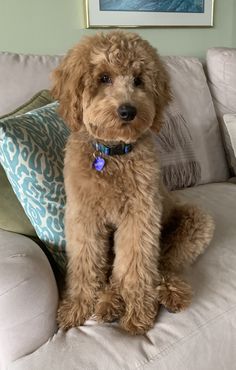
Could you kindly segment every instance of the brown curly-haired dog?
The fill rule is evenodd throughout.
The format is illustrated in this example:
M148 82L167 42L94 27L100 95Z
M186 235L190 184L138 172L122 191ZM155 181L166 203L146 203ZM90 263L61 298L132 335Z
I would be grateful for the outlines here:
M164 190L160 180L160 172L153 131L158 132L162 122L162 111L170 99L169 81L167 73L154 48L136 34L116 31L104 34L99 34L85 39L71 50L53 74L54 80L53 95L60 101L59 112L68 124L72 131L66 147L64 176L67 197L66 214L66 229L68 264L66 291L58 309L58 322L60 327L67 329L74 326L81 325L93 314L101 321L111 321L117 318L123 328L133 334L144 333L154 325L159 303L164 304L170 311L177 311L185 308L190 303L191 289L177 274L185 265L194 261L211 240L213 232L213 223L211 218L195 207L180 204ZM96 149L107 153L99 154Z

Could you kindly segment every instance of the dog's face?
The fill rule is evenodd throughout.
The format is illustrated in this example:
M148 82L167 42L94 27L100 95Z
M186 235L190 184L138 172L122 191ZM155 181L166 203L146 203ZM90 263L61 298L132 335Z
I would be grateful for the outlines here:
M88 38L71 50L58 68L54 72L55 83L52 91L54 96L60 101L60 112L72 130L78 130L84 124L88 132L97 139L104 141L122 141L128 143L136 141L148 128L159 130L161 122L161 116L163 108L170 99L168 77L164 68L155 50L145 41L135 34L115 31L107 34L96 35Z

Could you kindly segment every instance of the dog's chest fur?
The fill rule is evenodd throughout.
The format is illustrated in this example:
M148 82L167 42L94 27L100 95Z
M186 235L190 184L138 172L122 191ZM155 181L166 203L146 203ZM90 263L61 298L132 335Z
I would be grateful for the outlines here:
M90 142L86 140L84 136L79 133L73 133L70 138L67 144L66 150L64 174L67 199L67 208L71 202L77 208L78 212L85 212L88 208L90 214L93 209L101 217L111 223L116 224L121 215L133 209L138 211L139 208L148 207L153 205L150 203L156 202L156 197L159 192L159 167L158 158L153 141L152 135L149 131L135 144L132 152L118 156L104 156L106 164L102 172L96 171L92 166L94 159L94 150Z

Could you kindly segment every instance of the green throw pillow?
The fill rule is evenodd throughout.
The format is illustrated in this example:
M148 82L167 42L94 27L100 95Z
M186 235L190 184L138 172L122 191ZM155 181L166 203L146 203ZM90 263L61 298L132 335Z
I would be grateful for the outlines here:
M30 236L37 236L34 229L25 213L12 188L1 165L0 167L0 228L6 230Z
M26 235L32 236L36 236L35 230L25 213L12 188L8 180L4 170L0 163L0 228L9 231L15 232ZM1 117L0 118L1 120L17 116L46 105L52 102L53 100L48 90L42 90L21 106L12 112Z

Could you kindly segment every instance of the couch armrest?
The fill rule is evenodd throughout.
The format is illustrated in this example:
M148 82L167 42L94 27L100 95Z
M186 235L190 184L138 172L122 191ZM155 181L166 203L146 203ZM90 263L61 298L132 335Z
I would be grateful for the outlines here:
M6 368L9 363L35 350L45 342L55 333L56 327L56 313L58 301L58 293L55 279L51 268L46 256L37 244L28 238L21 235L0 230L0 369Z

